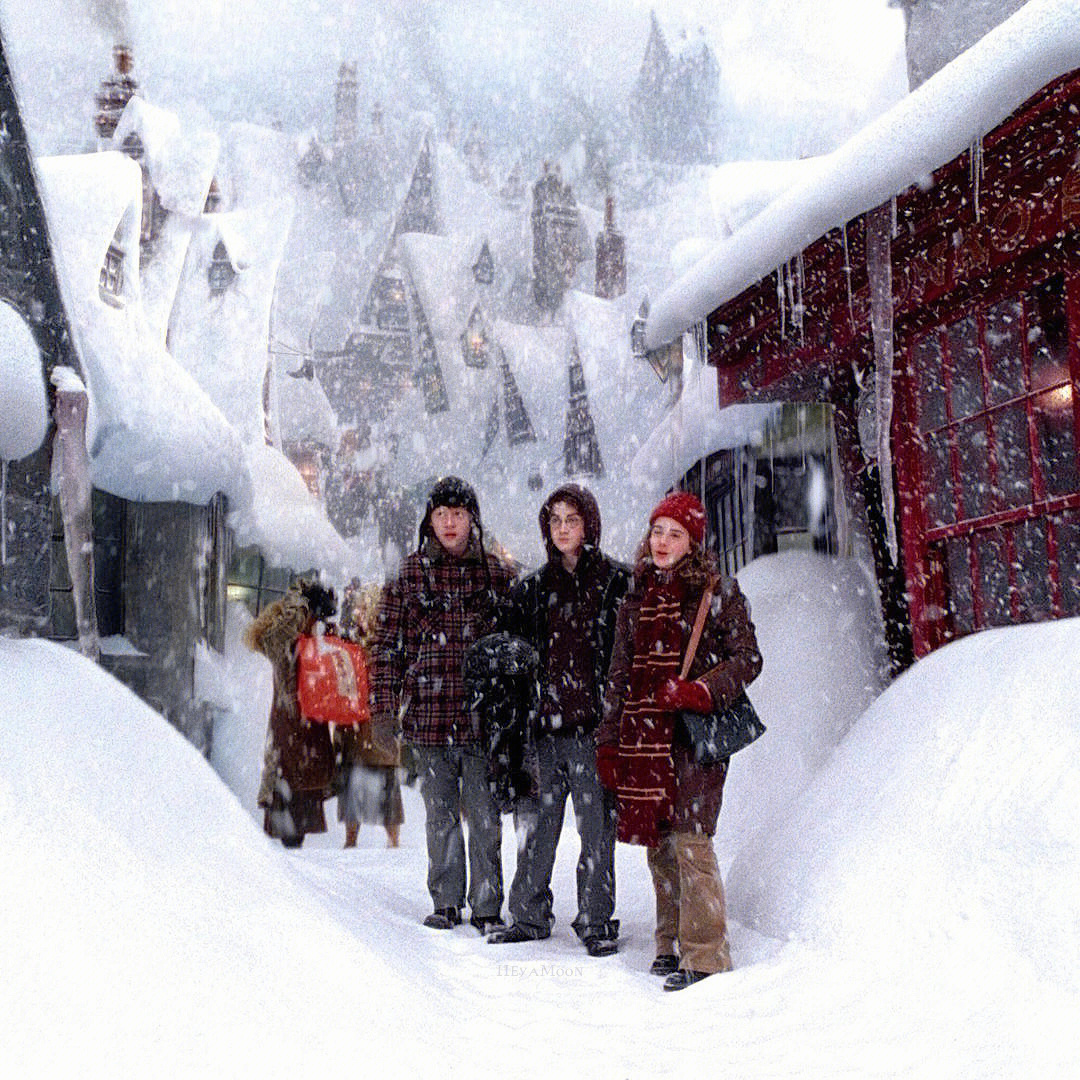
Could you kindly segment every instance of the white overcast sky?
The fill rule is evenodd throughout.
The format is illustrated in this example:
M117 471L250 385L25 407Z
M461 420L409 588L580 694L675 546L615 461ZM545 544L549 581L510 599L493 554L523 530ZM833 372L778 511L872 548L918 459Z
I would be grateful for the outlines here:
M805 124L809 147L787 138L789 155L816 149L822 123L847 133L902 92L902 14L882 0L349 0L41 0L0 0L5 46L15 67L39 153L82 150L95 88L108 67L112 40L122 32L135 48L137 73L147 95L158 103L183 110L203 109L217 120L281 121L289 129L328 123L333 81L341 60L357 60L371 94L394 98L424 79L414 59L425 47L438 55L447 84L547 109L564 92L600 104L625 91L638 71L653 9L670 35L702 29L720 58L726 104L751 129ZM429 108L443 94L436 78L425 90Z

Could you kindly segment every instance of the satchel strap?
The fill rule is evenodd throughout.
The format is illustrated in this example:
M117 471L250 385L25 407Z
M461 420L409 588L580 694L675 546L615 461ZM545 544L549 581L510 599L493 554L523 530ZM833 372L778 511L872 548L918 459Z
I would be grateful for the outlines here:
M711 587L706 587L699 605L683 662L679 678L685 680L688 674L697 650L707 614L711 605L713 592Z

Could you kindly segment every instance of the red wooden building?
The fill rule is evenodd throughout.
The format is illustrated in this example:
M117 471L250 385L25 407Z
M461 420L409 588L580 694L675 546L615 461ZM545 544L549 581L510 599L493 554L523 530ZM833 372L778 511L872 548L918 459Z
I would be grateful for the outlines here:
M708 317L708 356L718 372L720 406L752 400L832 401L846 491L875 534L882 507L875 493L873 447L859 445L859 386L873 385L875 355L866 241L874 214L890 216L893 363L891 436L900 552L895 566L879 541L875 552L884 605L901 621L917 657L953 638L986 627L1080 614L1080 394L1080 71L1050 82L971 149L936 169L931 182L911 187L888 204L817 237L793 262L722 303Z

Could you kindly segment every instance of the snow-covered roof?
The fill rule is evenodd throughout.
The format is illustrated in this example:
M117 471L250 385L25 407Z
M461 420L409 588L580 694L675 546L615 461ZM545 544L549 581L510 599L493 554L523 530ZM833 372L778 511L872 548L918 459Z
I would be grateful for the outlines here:
M267 366L271 308L277 271L291 221L293 205L290 200L281 200L230 212L203 215L193 234L171 318L169 340L173 356L199 383L246 443L263 439L263 386ZM219 295L212 294L207 276L220 243L236 276Z
M153 105L137 95L130 99L119 120L111 142L112 147L119 150L130 135L137 135L144 150L144 161L154 188L164 208L191 217L202 213L219 154L220 142L216 134L208 130L184 131L179 118L175 113Z
M269 564L299 570L317 568L335 583L346 583L356 571L358 559L328 520L324 508L309 492L296 468L276 448L260 443L251 443L244 449L246 465L252 479L254 496L248 506L230 514L229 523L235 530L237 543L240 547L257 546Z
M38 169L56 265L72 326L73 337L84 369L90 402L87 435L94 486L134 501L181 501L202 504L222 490L236 508L245 505L251 494L237 433L197 383L176 363L150 328L140 303L139 260L139 228L141 208L141 175L138 166L122 153L103 153L40 159ZM105 302L98 285L107 250L114 241L124 260L123 287L115 302Z
M697 361L688 363L680 398L651 433L634 458L631 467L631 480L663 487L673 485L698 461L719 450L761 443L768 421L780 408L775 404L738 404L719 409L716 370Z
M17 460L34 452L44 439L49 422L47 397L43 378L42 357L28 325L19 313L8 303L0 301L0 460Z
M130 135L137 135L143 148L143 161L152 187L166 213L152 246L140 254L140 279L144 312L160 344L165 343L169 319L195 222L203 211L220 152L220 140L215 133L205 130L186 130L176 114L153 105L136 95L127 104L109 145L120 151Z
M772 271L829 230L889 200L912 185L926 182L934 170L963 152L1047 83L1080 66L1080 0L1033 0L836 151L819 159L820 167L777 199L668 288L653 304L645 335L648 348L660 347Z
M663 414L666 395L649 366L634 359L628 346L633 304L627 297L609 301L573 291L567 294L558 322L547 326L526 325L496 318L489 327L502 352L537 439L510 444L507 431L502 370L497 353L483 370L466 366L454 331L468 319L464 306L438 309L454 315L444 332L448 342L441 367L451 407L443 413L427 414L420 390L410 390L394 407L388 426L399 435L399 452L389 471L394 482L408 487L449 471L464 476L477 486L485 529L528 566L544 557L533 511L553 488L566 480L564 450L569 399L569 362L576 341L589 408L605 468L603 477L574 476L594 492L603 511L605 548L628 558L644 530L647 511L667 486L637 482L630 478L630 464L645 435ZM451 257L456 247L445 239L408 237L405 244L413 256ZM499 426L485 448L493 409Z

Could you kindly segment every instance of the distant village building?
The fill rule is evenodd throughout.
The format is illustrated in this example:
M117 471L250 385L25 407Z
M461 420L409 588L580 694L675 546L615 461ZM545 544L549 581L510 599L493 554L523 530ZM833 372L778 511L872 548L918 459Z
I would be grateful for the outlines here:
M558 308L577 271L578 264L587 256L582 246L582 226L580 213L570 185L563 182L558 172L545 164L543 174L533 187L533 202L531 214L533 254L533 287L537 305L542 311L553 312Z
M646 157L655 161L691 164L714 162L718 158L720 146L719 96L720 86L720 69L714 53L701 34L693 38L684 34L670 47L654 11L643 59L632 93L631 114L634 135Z

